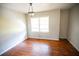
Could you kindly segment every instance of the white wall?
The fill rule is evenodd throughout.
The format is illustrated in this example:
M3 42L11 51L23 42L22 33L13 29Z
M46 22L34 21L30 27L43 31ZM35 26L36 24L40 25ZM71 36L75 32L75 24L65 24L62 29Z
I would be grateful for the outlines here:
M77 6L73 7L70 11L71 11L70 14L70 24L69 22L70 26L69 24L69 30L68 39L75 48L79 51L79 6Z
M35 33L31 32L30 18L28 15L28 37L35 38L49 39L54 40L58 40L59 38L59 34L60 20L60 9L56 9L56 10L49 11L47 12L43 12L37 13L32 17L38 17L45 16L49 16L49 33Z
M6 8L2 7L0 7L0 54L4 53L4 52L13 47L17 44L21 42L25 39L26 31L26 26L25 19L25 15L20 13L15 12L17 11L10 10Z
M67 39L68 27L69 15L69 9L61 9L60 12L60 38L62 38Z

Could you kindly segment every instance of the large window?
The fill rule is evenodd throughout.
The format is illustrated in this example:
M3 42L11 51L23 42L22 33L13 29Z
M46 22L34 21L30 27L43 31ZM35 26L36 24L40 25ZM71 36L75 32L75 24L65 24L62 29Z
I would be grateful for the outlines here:
M49 32L49 17L47 16L45 17L41 17L31 18L31 31L34 32Z

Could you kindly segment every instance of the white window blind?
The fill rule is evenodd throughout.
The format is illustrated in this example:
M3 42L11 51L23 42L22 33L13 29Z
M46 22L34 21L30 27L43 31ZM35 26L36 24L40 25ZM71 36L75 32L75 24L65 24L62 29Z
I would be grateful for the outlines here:
M49 32L49 17L47 16L48 17L43 17L31 18L31 31L34 32Z

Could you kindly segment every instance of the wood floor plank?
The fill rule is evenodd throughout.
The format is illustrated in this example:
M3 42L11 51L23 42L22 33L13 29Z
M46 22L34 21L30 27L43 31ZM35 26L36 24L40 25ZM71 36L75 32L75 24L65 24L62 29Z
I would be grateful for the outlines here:
M15 47L3 54L1 55L4 56L79 56L79 52L65 39L64 39L57 41L53 40L49 40L35 39L30 38L28 39L27 39L23 42L19 44Z

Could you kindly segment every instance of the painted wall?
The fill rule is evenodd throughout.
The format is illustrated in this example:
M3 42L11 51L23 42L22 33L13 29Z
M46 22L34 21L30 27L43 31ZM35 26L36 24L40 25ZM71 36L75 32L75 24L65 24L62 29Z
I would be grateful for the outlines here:
M49 33L39 33L31 32L30 18L31 17L27 16L28 18L27 23L28 21L28 37L35 38L49 39L54 40L58 40L59 38L59 34L60 20L60 9L56 9L56 10L49 11L47 12L43 12L37 13L32 17L38 17L45 16L49 16Z
M4 53L5 52L13 47L21 42L25 39L26 31L26 26L25 19L25 15L12 10L6 9L8 8L0 7L0 54Z
M69 9L61 9L60 12L60 38L62 38L67 39L68 27L69 15Z
M70 14L70 18L69 29L69 33L68 31L69 35L68 33L68 39L75 48L79 51L79 4L78 6L74 6L70 11L71 11Z

